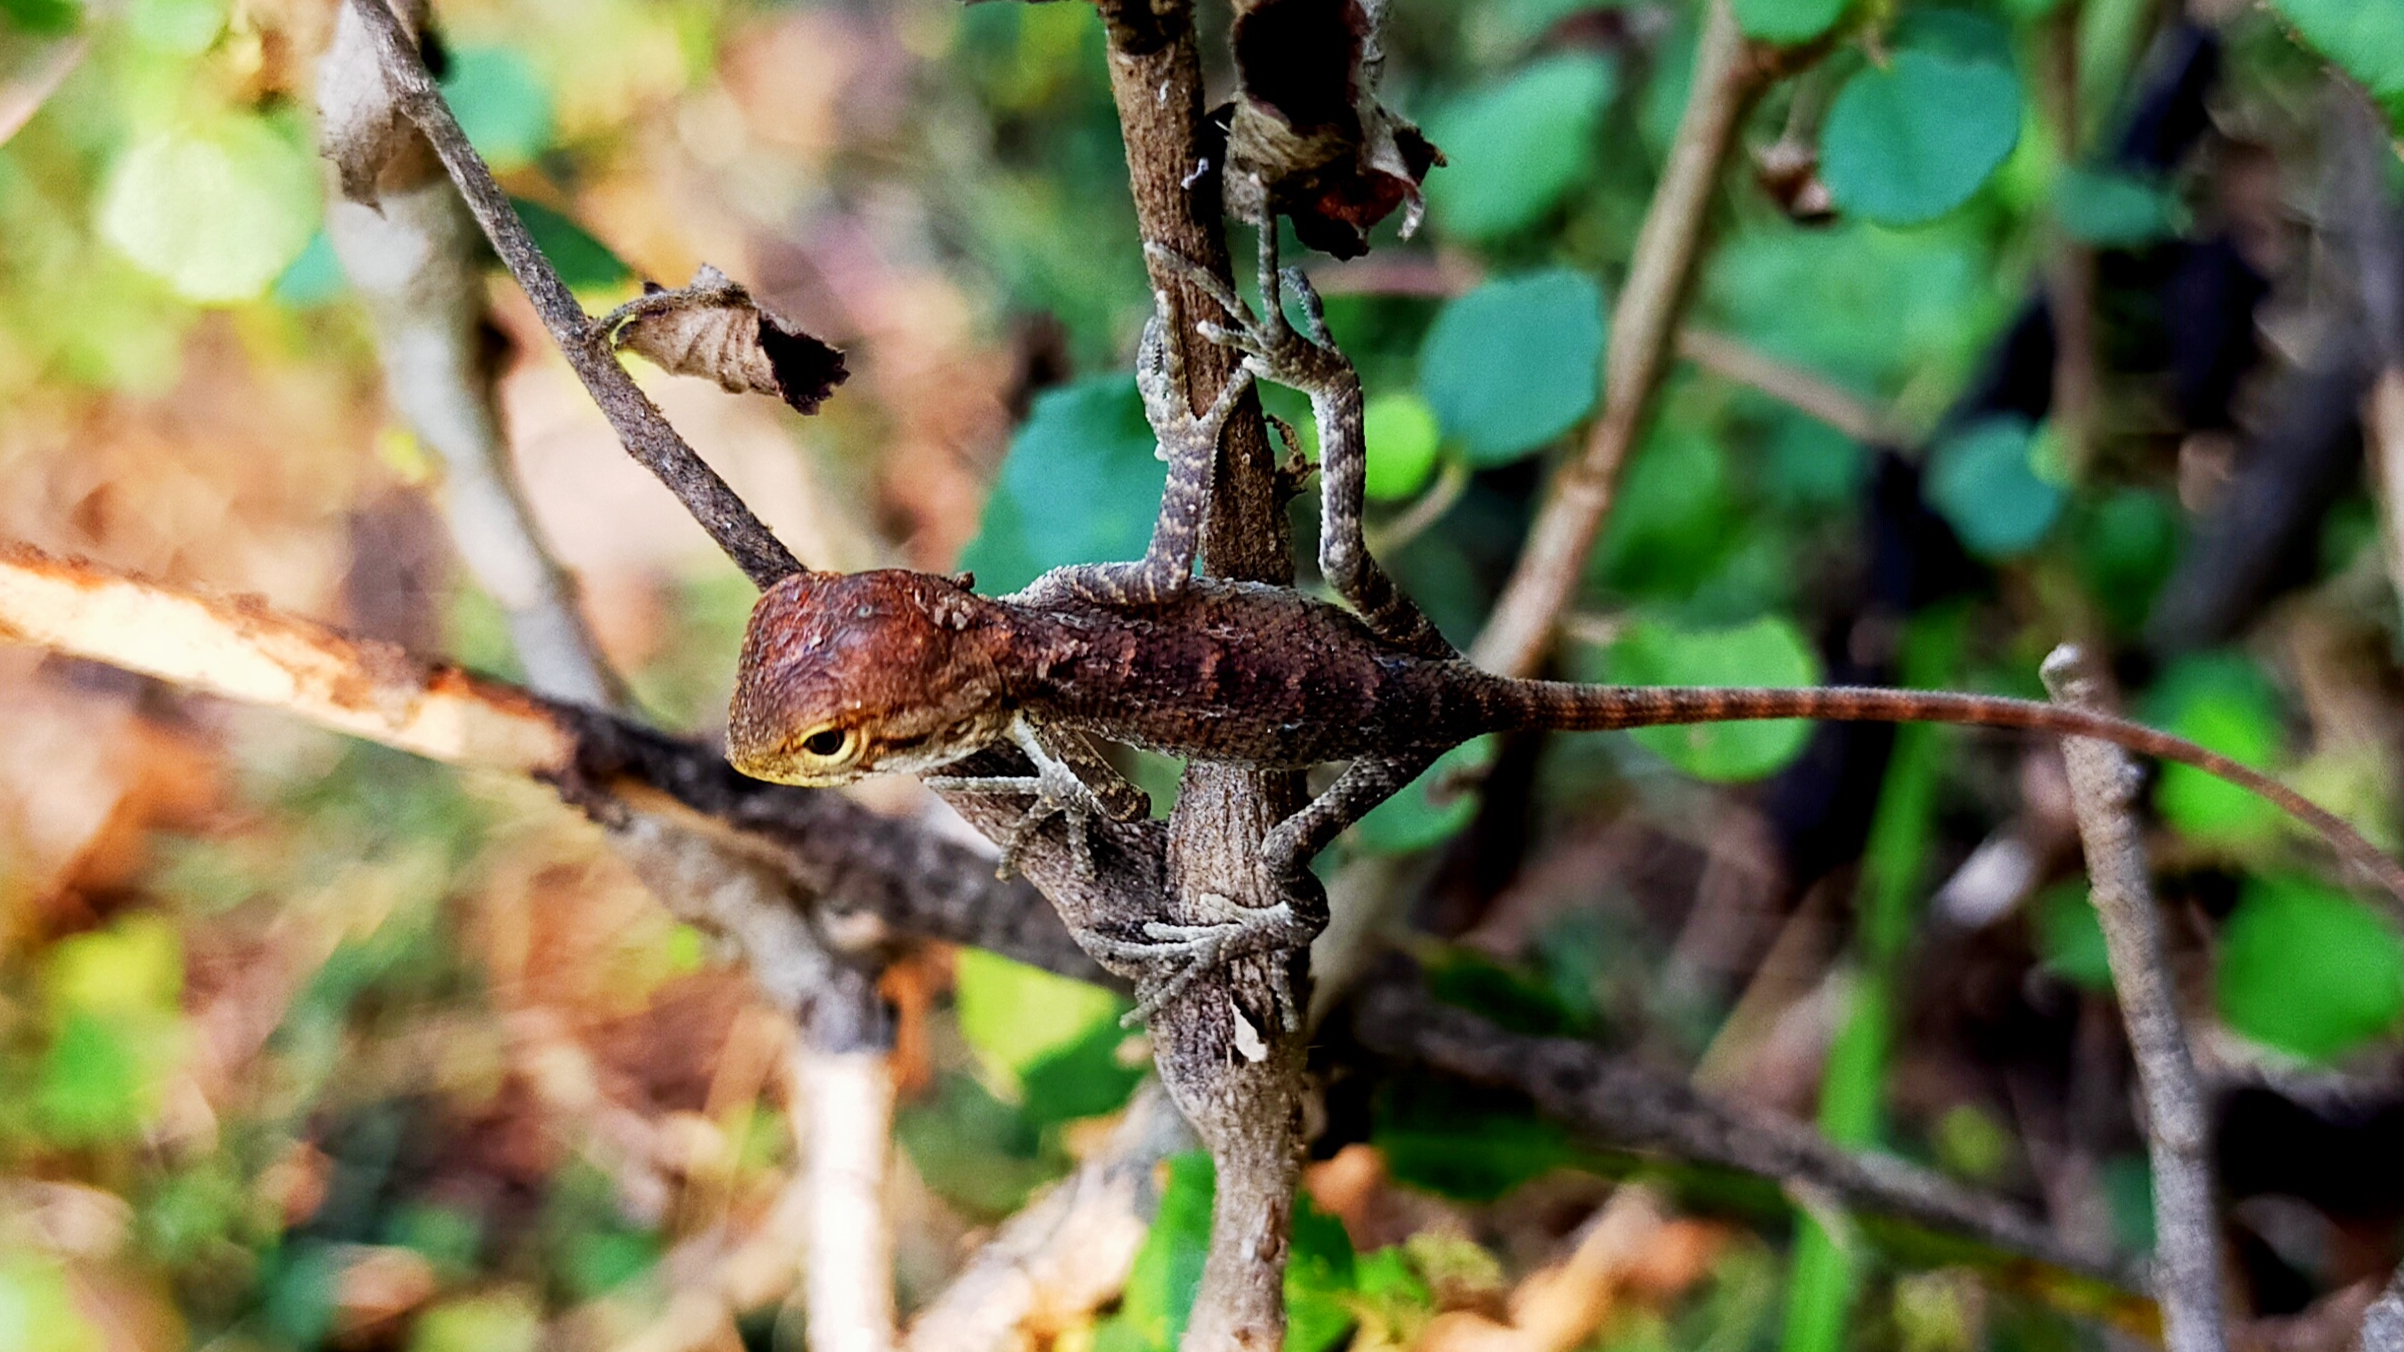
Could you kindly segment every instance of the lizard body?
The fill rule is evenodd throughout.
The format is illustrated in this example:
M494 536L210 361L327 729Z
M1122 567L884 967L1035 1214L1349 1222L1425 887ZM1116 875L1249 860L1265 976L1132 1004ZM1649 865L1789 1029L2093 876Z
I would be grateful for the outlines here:
M1308 283L1276 268L1273 227L1260 231L1263 312L1257 319L1219 278L1158 250L1150 256L1210 294L1235 322L1201 331L1246 353L1245 367L1208 410L1191 410L1176 352L1157 316L1147 329L1136 376L1169 473L1151 542L1142 560L1056 568L1013 597L980 598L960 580L898 570L789 576L763 593L748 626L729 723L728 758L744 773L788 783L832 787L878 771L920 773L938 788L1029 795L1033 804L1002 845L1002 870L1010 870L1033 823L1063 814L1080 869L1091 870L1084 824L1094 812L1131 821L1149 806L1091 747L1095 737L1193 759L1281 770L1348 761L1335 783L1267 833L1258 856L1265 894L1309 900L1307 861L1349 825L1412 780L1445 749L1487 732L1608 729L1785 718L1986 725L2100 739L2210 773L2274 801L2404 902L2404 870L2336 816L2261 773L2179 737L2076 707L1958 693L1866 688L1737 688L1593 686L1502 678L1468 663L1385 574L1363 544L1364 427L1358 375L1333 344ZM1195 578L1194 564L1225 420L1256 377L1308 393L1322 441L1320 573L1349 609L1284 588ZM1192 924L1142 923L1138 938L1080 930L1078 938L1106 965L1144 975L1138 1017L1226 956L1307 945L1324 922L1319 911L1282 902ZM981 750L1011 743L1034 764L1034 775L986 780L938 773ZM1282 310L1280 278L1297 292L1305 320L1297 332Z
M1767 688L1614 686L1509 679L1390 642L1345 609L1289 589L1196 578L1174 598L1132 608L1054 596L1041 583L1018 597L989 599L936 575L891 570L787 577L763 597L747 633L728 737L729 759L755 777L824 787L883 771L933 771L1004 740L1018 721L1184 757L1284 770L1361 759L1407 761L1416 770L1445 749L1488 732L1603 730L1762 719L1956 723L2090 737L2203 770L2263 795L2309 825L2403 898L2404 871L2337 817L2261 773L2193 743L2136 723L2071 707L1985 695L1856 687Z

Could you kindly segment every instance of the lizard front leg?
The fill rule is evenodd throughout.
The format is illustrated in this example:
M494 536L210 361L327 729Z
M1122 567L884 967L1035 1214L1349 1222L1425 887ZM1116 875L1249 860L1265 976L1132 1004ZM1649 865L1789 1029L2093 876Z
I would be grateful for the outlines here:
M1236 404L1252 386L1253 373L1240 367L1207 411L1197 416L1189 407L1182 354L1166 334L1166 301L1163 297L1145 327L1137 364L1137 382L1157 443L1156 455L1170 465L1161 505L1145 556L1140 561L1072 565L1048 571L1011 599L1034 606L1074 601L1105 605L1158 605L1180 598L1190 582L1215 473L1221 434Z
M935 789L982 794L1027 794L1034 800L1006 838L996 843L1002 848L996 876L1010 877L1036 827L1054 815L1064 818L1076 869L1081 876L1091 877L1094 870L1087 824L1097 814L1115 821L1132 821L1149 813L1149 797L1118 774L1081 733L1060 727L1037 728L1023 714L1013 721L1009 736L1036 767L1034 776L975 777L927 776L923 782Z
M1363 396L1357 371L1330 338L1319 297L1300 269L1279 269L1275 219L1258 222L1262 314L1256 319L1243 301L1206 270L1171 251L1147 245L1150 255L1178 272L1220 304L1236 326L1204 325L1205 336L1244 352L1246 369L1261 378L1296 389L1310 398L1321 447L1322 512L1319 564L1327 583L1383 638L1413 652L1440 660L1458 657L1457 652L1368 552L1364 537L1366 446ZM1303 309L1304 329L1298 332L1285 318L1281 287L1290 285Z

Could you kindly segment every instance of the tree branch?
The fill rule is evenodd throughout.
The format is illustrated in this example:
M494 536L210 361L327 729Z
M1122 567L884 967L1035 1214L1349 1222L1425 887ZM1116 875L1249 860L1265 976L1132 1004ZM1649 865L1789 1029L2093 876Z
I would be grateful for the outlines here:
M253 599L215 600L0 542L0 638L124 668L213 695L280 709L318 725L459 767L543 780L608 827L646 818L699 834L774 869L788 893L809 898L813 921L836 953L864 953L922 938L969 944L1078 979L1117 985L1075 945L1033 887L994 880L990 860L905 822L881 818L836 793L793 789L745 779L710 748L601 713L545 701L520 689L417 660L389 645L363 641L275 612ZM1142 856L1144 835L1119 834L1114 848Z
M363 20L374 43L394 103L431 144L497 253L530 299L559 348L632 457L662 481L745 574L762 590L803 567L732 489L692 450L620 365L607 336L589 318L536 245L515 210L449 110L404 23L380 0L350 0L349 9Z
M1157 1081L1141 1088L1106 1145L1068 1178L1012 1216L914 1321L904 1342L905 1352L1010 1352L1047 1333L1068 1329L1119 1296L1159 1206L1159 1163L1194 1146L1193 1135Z
M1157 1012L1150 1025L1161 1081L1215 1159L1217 1186L1209 1251L1183 1347L1274 1352L1284 1336L1283 1284L1293 1193L1299 1179L1303 1037L1285 1028L1277 994L1283 976L1306 981L1303 954L1246 958L1207 974ZM1121 123L1141 240L1196 263L1225 282L1230 275L1220 218L1220 167L1204 160L1202 81L1190 0L1101 0L1111 87ZM1268 829L1302 805L1300 776L1197 763L1187 769L1166 842L1167 904L1147 914L1190 923L1207 918L1213 905L1265 908L1289 899L1265 894L1254 862ZM1282 584L1293 580L1290 542L1266 431L1250 395L1227 426L1203 538L1201 566L1216 576ZM1216 306L1186 279L1152 261L1154 288L1167 297L1169 341L1180 345L1192 409L1207 409L1237 367L1236 353L1199 338L1196 321L1218 317ZM1294 898L1296 906L1324 905L1321 898Z
M1415 976L1390 972L1364 987L1353 1011L1352 1034L1371 1052L1489 1086L1525 1093L1541 1111L1571 1126L1594 1142L1816 1187L1863 1211L1890 1215L2075 1274L2143 1290L2142 1272L2097 1266L2090 1257L2064 1247L2043 1221L2000 1199L1971 1191L1929 1170L1893 1157L1848 1151L1797 1121L1744 1111L1715 1101L1677 1080L1581 1041L1512 1034L1475 1015L1430 999Z
M2063 742L2074 805L2113 979L2145 1098L2147 1132L2153 1175L2159 1262L2158 1283L2168 1352L2223 1352L2227 1345L2207 1116L2199 1080L2176 1004L2144 852L2132 812L2139 772L2125 751L2107 742L2066 737ZM2105 710L2106 683L2089 657L2066 644L2049 655L2041 670L2048 690L2061 704Z
M1779 68L1752 48L1738 27L1728 0L1712 0L1698 48L1691 95L1637 239L1629 273L1613 312L1605 361L1603 406L1580 456L1558 472L1510 580L1470 654L1479 665L1504 675L1533 676L1549 648L1555 623L1572 601L1593 543L1612 505L1620 472L1646 423L1663 376L1705 233L1708 208L1745 115Z

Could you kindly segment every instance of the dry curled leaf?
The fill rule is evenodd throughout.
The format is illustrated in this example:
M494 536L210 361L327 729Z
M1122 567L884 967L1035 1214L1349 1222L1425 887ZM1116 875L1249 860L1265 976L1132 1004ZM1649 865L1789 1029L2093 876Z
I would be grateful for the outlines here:
M318 67L319 152L334 165L343 196L353 202L375 207L383 193L421 184L440 172L432 150L399 107L382 68L376 41L355 9L347 3L340 6L333 37ZM409 31L420 31L428 15L425 0L387 0ZM430 35L425 41L430 69L440 64Z
M813 413L847 376L842 352L810 334L788 327L760 308L745 288L705 263L686 287L673 291L649 287L645 296L629 305L611 337L616 347L642 357L673 373L708 377L730 392L773 394L804 414Z
M1367 252L1367 232L1398 207L1404 207L1403 234L1413 233L1423 211L1422 179L1443 157L1412 123L1383 106L1376 98L1384 60L1379 36L1384 0L1251 0L1238 6L1232 29L1239 95L1221 115L1228 128L1225 183L1227 206L1236 215L1256 219L1273 210L1289 215L1303 243L1342 259Z

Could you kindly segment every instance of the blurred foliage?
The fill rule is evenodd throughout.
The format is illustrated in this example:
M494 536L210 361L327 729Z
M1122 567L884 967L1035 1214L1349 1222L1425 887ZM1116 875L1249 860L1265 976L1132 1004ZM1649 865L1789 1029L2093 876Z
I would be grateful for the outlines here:
M769 1215L792 1170L774 1011L703 935L672 923L550 799L80 673L9 666L0 800L0 1204L36 1219L0 1228L0 1349L587 1348L630 1340L670 1308L671 1280ZM2202 648L2153 638L2154 606L2216 534L2231 461L2213 442L2252 414L2295 335L2195 374L2205 281L2260 276L2283 316L2328 303L2311 223L2334 66L2404 117L2404 13L2393 0L2288 0L2230 19L2210 151L2163 165L2124 152L2157 7L2116 0L1734 0L1749 35L1823 50L1754 111L1713 212L1691 322L1917 434L1866 447L1765 391L1690 365L1673 370L1618 484L1561 674L1634 683L1806 684L1824 675L2031 692L2037 659L2064 635L2106 643L2143 717L2284 776L2374 829L2391 814L2395 628L2373 504L2352 477L2310 522L2300 588ZM1149 303L1093 7L914 0L486 0L444 5L444 89L549 257L596 306L712 261L855 352L855 381L809 423L641 374L674 417L816 564L963 567L1002 593L1057 565L1140 555L1163 477L1127 365ZM1890 749L1784 723L1458 747L1357 827L1338 853L1430 857L1423 919L1469 937L1420 955L1438 993L1518 1031L1619 1044L2033 1203L2042 1158L2024 1096L2072 1073L2058 1002L2109 992L2101 929L2066 861L1958 945L1923 943L1922 901L2000 820L2040 809L2004 740L1905 730ZM327 240L309 108L329 7L295 0L0 0L0 107L28 111L0 152L0 534L332 618L505 675L517 669L503 612L442 562L439 466L374 396L380 367ZM1457 641L1476 634L1551 473L1595 416L1611 312L1692 80L1695 0L1397 0L1386 91L1445 150L1421 233L1338 269L1303 254L1366 389L1372 526L1395 573ZM1378 1161L1373 1186L1315 1159L1289 1274L1290 1349L1397 1348L1511 1307L1635 1161L1594 1150L1518 1102L1440 1082L1359 1074L1329 1081L1329 1137ZM1120 998L980 954L912 967L903 1289L923 1300L962 1245L1074 1165L1142 1076ZM2179 942L2232 1056L2362 1071L2393 1057L2404 953L2388 920L2332 887L2272 808L2175 766L2147 795ZM1649 1163L1680 1202L1757 1224L1655 1288L1626 1289L1579 1346L1611 1352L2082 1347L2094 1333L1961 1268L1897 1278L1906 1248L1852 1249L1765 1185ZM643 708L680 727L715 727L752 594L623 458L497 276L495 370L529 492ZM2103 400L2078 428L1989 383L2067 240L2093 252ZM1199 1276L1212 1186L1206 1159L1170 1163L1161 1208L1123 1301L1059 1342L1127 1351L1173 1346ZM1793 915L1853 937L1771 1037L1747 985ZM2083 1140L2117 1242L2150 1244L2149 1191L2133 1122ZM1867 827L1862 863L1805 903L1771 893L1761 839L1804 856ZM1798 150L1832 220L1773 190L1767 148ZM747 1347L791 1346L771 1307L741 1321ZM1317 452L1301 399L1263 392ZM1163 807L1176 767L1136 764ZM1313 494L1294 507L1307 577Z

